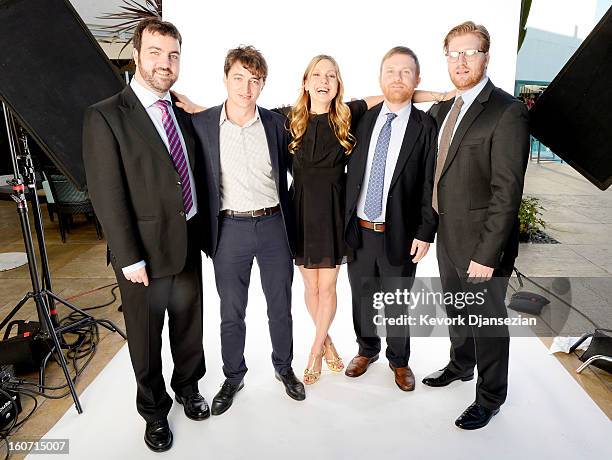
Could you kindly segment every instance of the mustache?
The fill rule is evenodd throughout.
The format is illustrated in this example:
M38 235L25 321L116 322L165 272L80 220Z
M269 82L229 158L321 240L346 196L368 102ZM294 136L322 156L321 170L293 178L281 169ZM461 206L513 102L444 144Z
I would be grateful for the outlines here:
M170 73L172 75L174 75L174 72L169 68L158 67L153 70L155 72L160 71Z

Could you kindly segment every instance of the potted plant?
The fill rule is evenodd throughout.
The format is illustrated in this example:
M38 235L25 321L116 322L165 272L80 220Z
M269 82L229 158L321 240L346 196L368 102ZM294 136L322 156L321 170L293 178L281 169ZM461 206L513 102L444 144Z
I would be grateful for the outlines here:
M541 217L543 208L540 204L539 198L526 196L522 198L518 216L519 218L519 240L522 242L528 242L541 230L546 227L545 221Z

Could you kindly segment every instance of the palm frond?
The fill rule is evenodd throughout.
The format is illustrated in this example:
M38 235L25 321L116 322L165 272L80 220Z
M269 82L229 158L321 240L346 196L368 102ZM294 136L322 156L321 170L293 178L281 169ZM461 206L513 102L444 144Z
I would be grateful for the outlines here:
M102 16L97 17L97 19L118 21L122 22L109 25L102 25L101 28L110 32L118 36L124 33L133 32L136 27L141 20L151 18L162 18L162 0L144 0L144 2L135 0L123 0L123 5L119 6L120 11L110 13L106 13ZM133 41L131 36L121 49L119 55Z

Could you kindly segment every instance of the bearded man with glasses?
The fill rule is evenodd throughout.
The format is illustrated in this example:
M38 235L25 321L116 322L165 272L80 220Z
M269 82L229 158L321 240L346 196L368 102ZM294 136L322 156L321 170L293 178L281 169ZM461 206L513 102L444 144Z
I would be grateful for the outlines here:
M528 117L524 104L494 85L485 73L489 62L490 35L484 26L466 22L453 28L445 37L444 46L449 75L457 91L455 99L434 105L430 111L439 126L438 151L433 191L432 205L439 217L437 255L443 291L455 294L476 291L486 294L484 304L462 306L446 305L448 318L457 318L478 315L488 319L506 319L505 295L508 282L518 251L518 216L529 149ZM449 330L451 342L450 361L444 368L426 377L422 383L432 387L443 387L454 381L468 381L473 379L475 366L478 371L475 402L454 422L461 429L477 429L486 426L506 399L508 382L509 335L507 326L475 327L457 321Z

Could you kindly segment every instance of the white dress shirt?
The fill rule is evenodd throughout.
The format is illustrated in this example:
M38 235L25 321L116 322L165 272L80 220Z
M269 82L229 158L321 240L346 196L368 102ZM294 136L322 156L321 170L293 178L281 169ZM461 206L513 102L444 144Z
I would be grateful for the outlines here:
M469 108L483 89L489 80L489 78L485 75L479 83L473 87L463 92L457 91L456 97L461 96L463 100L463 104L456 122L454 128L451 138L452 143L452 138L461 122L462 119L467 112ZM450 111L449 111L440 129L438 139L438 147L441 138L441 134L443 131L447 121Z
M396 112L397 117L391 123L391 136L387 153L382 201L382 210L380 216L373 220L376 222L385 222L387 199L391 182L402 145L405 132L410 116L412 104L411 103ZM387 119L387 114L392 112L384 102L374 126L370 142L364 178L360 192L357 207L357 217L366 220L370 220L366 215L364 210L371 169L377 142L381 131Z
M137 81L135 77L131 79L130 86L146 110L149 116L165 145L168 150L168 154L170 155L167 135L162 123L162 113L160 109L153 105L161 98ZM191 188L191 192L193 200L193 204L190 211L186 216L186 220L191 219L197 212L197 198L193 174L183 136L172 108L172 101L169 92L168 92L160 99L170 101L169 112L175 124L181 145L184 153L188 171ZM121 268L124 274L132 272L146 266L145 260L142 260L134 264Z

